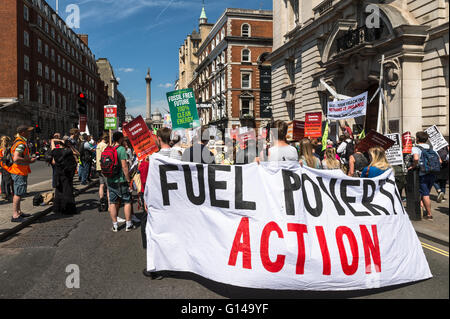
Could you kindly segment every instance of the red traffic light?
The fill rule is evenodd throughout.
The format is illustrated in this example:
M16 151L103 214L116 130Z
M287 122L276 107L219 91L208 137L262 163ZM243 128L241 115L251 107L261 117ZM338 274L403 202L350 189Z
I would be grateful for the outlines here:
M84 99L85 97L84 93L79 93L79 98Z

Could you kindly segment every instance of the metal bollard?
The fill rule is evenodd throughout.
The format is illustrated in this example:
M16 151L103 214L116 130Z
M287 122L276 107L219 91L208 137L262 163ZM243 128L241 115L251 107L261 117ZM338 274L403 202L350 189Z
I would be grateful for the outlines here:
M420 206L421 198L419 191L419 174L418 170L409 170L406 177L407 179L407 184L406 189L407 199L406 210L411 220L415 220L417 221L422 219L422 214Z

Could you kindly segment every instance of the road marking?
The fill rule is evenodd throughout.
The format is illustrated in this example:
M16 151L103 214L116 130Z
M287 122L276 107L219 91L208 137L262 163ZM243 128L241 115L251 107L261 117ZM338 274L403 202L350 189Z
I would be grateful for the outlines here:
M422 246L423 247L427 249L435 252L444 256L449 257L449 252L446 251L433 246L428 244L424 243L421 242Z
M45 180L45 181L30 185L29 184L27 188L29 189L33 189L40 186L43 186L53 181L51 180L53 179L48 179L50 180Z

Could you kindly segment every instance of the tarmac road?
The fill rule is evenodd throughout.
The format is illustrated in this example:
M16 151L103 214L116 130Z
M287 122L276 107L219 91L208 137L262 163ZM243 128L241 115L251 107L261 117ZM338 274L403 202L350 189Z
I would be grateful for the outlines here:
M142 275L145 264L145 254L141 244L140 229L125 233L123 228L117 233L111 232L111 222L108 213L99 213L95 206L97 189L93 188L76 198L82 214L60 219L52 213L44 217L9 240L0 244L0 298L54 298L95 299L99 298L114 299L174 299L261 298L275 299L306 298L415 299L449 299L449 270L448 247L421 239L433 275L433 279L402 286L355 292L333 293L321 293L290 291L279 291L241 288L217 283L192 274L174 273L162 280L152 280ZM65 283L74 268L78 267L80 275L80 288L68 288Z

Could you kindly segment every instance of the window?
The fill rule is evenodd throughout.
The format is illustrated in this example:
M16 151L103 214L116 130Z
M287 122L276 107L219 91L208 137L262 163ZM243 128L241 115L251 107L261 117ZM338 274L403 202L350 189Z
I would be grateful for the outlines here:
M241 100L241 106L242 104L241 113L242 115L251 114L250 104L250 100L248 99L245 99Z
M45 56L48 58L49 56L49 48L47 44L45 44L44 49Z
M49 67L47 66L45 66L45 78L48 79L49 79L50 75L49 74Z
M288 76L288 83L290 84L295 83L295 60L294 58L290 58L286 60L286 69Z
M49 33L49 25L46 21L44 27L46 33Z
M27 21L29 21L29 11L28 7L24 5L24 19Z
M43 75L43 71L42 64L41 62L38 62L38 75L41 76Z
M242 88L248 88L252 87L250 85L250 74L245 73L243 74L242 75Z
M54 82L56 81L56 75L54 70L52 68L51 73L51 81Z
M250 50L246 49L242 50L242 62L250 62Z
M37 85L37 93L38 103L43 104L43 87L41 85Z
M52 90L51 93L51 105L52 107L56 107L56 98L55 91Z
M247 24L243 24L242 27L242 34L241 32L242 37L250 37L250 26Z
M24 70L29 71L30 71L30 64L29 57L26 55L24 55Z
M45 103L46 105L50 105L50 90L48 84L45 88L44 96L45 98Z
M38 52L42 54L42 40L38 38L38 42L37 46Z
M40 25L38 26L42 28L42 23L43 21L41 16L39 15L37 15L37 24Z
M28 47L30 46L29 39L29 33L26 31L24 31L24 45Z
M295 103L293 102L287 102L287 110L289 118L290 121L294 120L295 116Z
M24 83L24 99L26 102L30 101L30 85L29 81L25 80Z

